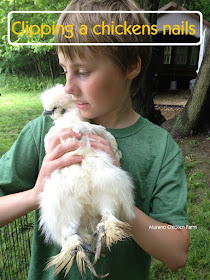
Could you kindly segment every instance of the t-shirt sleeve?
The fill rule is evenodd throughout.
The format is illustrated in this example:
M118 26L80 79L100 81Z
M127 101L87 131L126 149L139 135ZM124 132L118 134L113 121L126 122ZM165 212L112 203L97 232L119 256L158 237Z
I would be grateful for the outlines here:
M18 192L26 190L33 187L36 181L37 176L38 172L38 151L31 128L31 124L29 122L21 132L19 136L9 151L5 154L4 154L0 160L0 196Z
M172 138L168 134L168 138L164 156L163 155L162 166L159 175L157 179L156 186L153 192L150 208L150 217L158 221L165 223L179 226L188 224L188 221L186 211L187 189L187 184L186 177L184 169L183 157L182 152L178 146Z

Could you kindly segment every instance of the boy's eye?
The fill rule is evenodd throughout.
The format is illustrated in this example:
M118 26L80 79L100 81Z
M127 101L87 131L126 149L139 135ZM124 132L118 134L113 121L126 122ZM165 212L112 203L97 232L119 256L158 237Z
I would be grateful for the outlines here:
M78 71L78 75L83 76L88 76L90 73L88 71L80 70Z

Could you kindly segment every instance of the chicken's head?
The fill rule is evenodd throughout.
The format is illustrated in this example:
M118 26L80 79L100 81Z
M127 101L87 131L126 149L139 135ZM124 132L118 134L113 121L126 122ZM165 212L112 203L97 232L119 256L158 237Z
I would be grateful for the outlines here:
M73 101L71 95L66 93L64 89L64 85L58 84L57 85L43 92L40 97L43 105L44 109L43 115L50 115L52 119L56 120L63 116L64 113L76 107L76 105Z

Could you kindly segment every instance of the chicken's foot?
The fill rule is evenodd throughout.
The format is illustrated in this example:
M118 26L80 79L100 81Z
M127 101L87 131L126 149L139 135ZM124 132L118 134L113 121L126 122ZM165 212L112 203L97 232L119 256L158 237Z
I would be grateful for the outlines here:
M47 269L48 269L55 264L54 275L57 275L61 270L65 268L65 276L67 275L75 259L76 259L77 265L79 270L81 274L86 273L86 265L96 278L104 278L108 276L109 274L102 275L98 275L95 270L87 255L88 254L95 254L95 253L88 245L88 244L82 241L78 234L74 234L69 237L66 242L63 246L61 252L57 255L51 258L46 268Z
M112 215L111 214L107 214L102 217L101 222L97 225L95 234L93 235L98 235L97 240L96 247L96 251L94 261L94 265L100 257L103 244L105 243L109 250L110 250L112 244L122 240L126 238L130 237L130 233L131 227L128 223L120 221Z

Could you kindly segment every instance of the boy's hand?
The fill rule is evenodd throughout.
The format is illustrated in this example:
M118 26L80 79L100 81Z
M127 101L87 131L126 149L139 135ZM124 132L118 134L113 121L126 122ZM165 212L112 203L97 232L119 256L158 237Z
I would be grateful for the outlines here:
M115 166L120 167L120 163L117 159L114 153L110 143L109 141L97 135L88 135L90 134L86 135L91 139L91 138L95 140L96 141L90 141L91 146L92 148L97 150L101 150L107 153L112 159Z
M58 169L78 163L82 161L82 156L76 156L62 157L65 153L71 152L79 148L79 145L77 141L68 142L64 143L61 144L61 139L65 139L74 137L79 140L80 139L82 135L80 133L76 133L74 132L70 129L66 129L64 130L63 130L58 134L51 138L50 139L48 145L48 151L46 155L43 160L40 172L36 182L35 186L32 191L33 191L34 201L35 202L37 207L38 207L39 199L39 195L43 190L45 181L49 178L53 171L57 170Z

